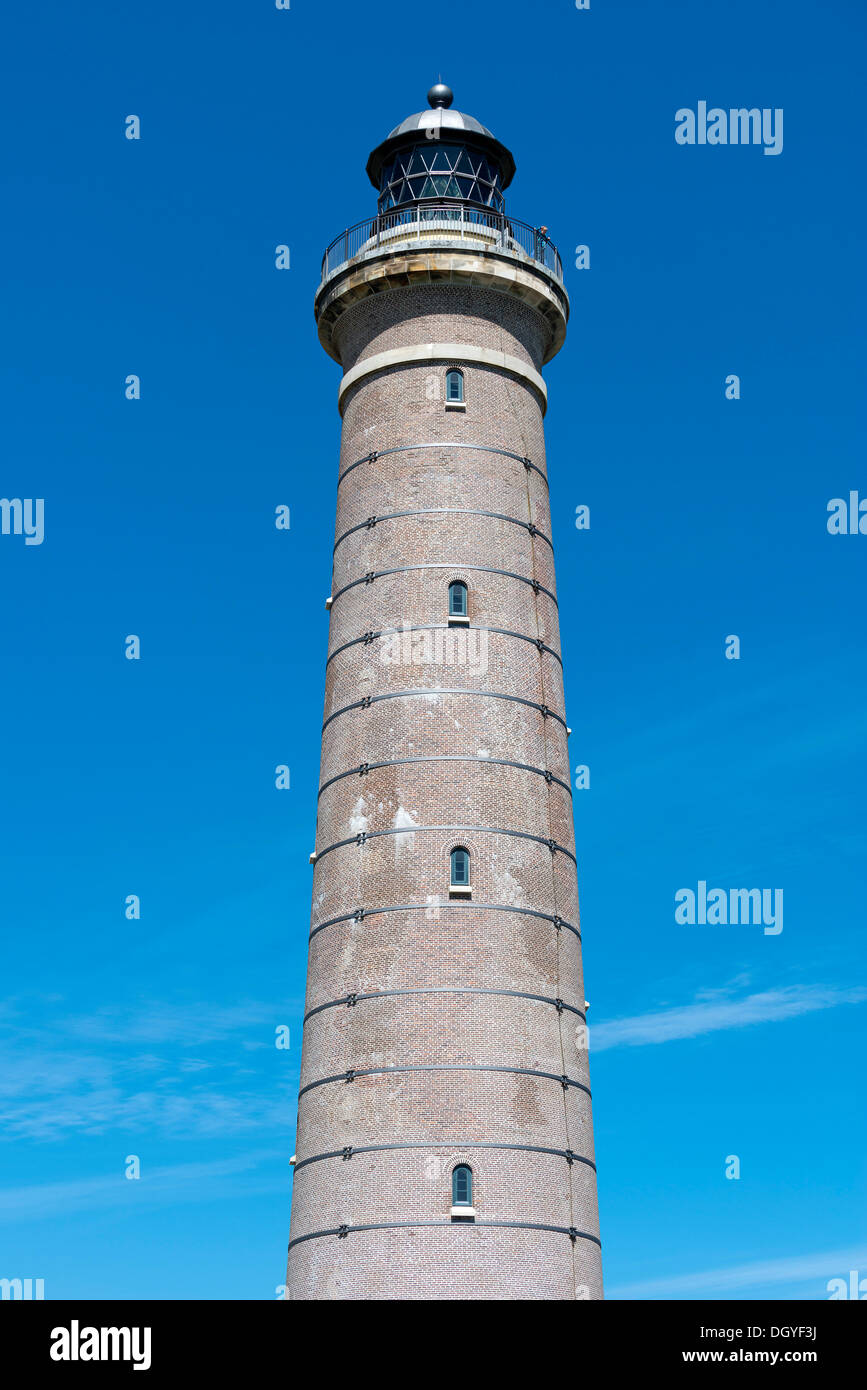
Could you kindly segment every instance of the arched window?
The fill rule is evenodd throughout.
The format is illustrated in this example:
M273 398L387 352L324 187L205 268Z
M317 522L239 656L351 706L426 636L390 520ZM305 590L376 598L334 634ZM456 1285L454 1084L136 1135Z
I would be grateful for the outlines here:
M458 369L448 370L446 377L446 402L452 404L464 403L464 379L463 372Z
M450 887L455 888L468 888L470 884L470 856L468 850L462 847L457 847L451 851L450 860Z
M452 1174L452 1207L473 1207L473 1181L471 1168L465 1164L460 1164L455 1167Z
M448 594L448 614L450 618L466 618L468 614L468 591L465 583L457 581L450 584Z

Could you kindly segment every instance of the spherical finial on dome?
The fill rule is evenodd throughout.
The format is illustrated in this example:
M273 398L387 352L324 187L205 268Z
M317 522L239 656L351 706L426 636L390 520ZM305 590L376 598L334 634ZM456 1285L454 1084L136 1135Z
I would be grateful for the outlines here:
M427 97L429 104L432 108L450 108L454 99L454 94L451 88L442 82L438 82L430 90Z

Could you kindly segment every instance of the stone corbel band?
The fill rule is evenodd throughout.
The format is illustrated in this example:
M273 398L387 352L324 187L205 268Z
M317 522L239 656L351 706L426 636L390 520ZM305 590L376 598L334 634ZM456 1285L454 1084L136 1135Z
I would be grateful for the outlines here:
M346 393L360 381L368 376L391 367L437 361L454 361L472 363L504 370L522 380L540 395L543 415L547 408L547 390L543 377L530 365L514 355L465 343L431 343L393 349L373 355L360 361L343 376L339 389L338 404L341 414Z

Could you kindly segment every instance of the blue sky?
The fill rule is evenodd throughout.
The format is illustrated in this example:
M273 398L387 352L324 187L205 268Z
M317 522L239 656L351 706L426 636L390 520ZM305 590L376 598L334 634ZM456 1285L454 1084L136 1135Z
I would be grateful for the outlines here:
M515 150L514 217L548 226L566 261L573 312L568 346L549 368L548 450L573 761L590 765L592 786L575 798L606 1284L612 1298L825 1297L828 1279L867 1269L864 1026L865 567L867 538L828 535L827 502L867 485L864 457L864 299L861 56L867 23L860 3L604 3L445 0L430 6L297 0L283 13L267 2L71 6L52 1L8 17L3 106L5 330L0 341L4 497L45 498L45 542L0 535L2 771L0 1042L0 1277L44 1277L49 1297L273 1298L285 1265L321 718L339 422L336 367L318 348L311 311L323 246L376 202L363 170L368 151L415 109L440 71L466 108ZM674 111L698 104L784 108L784 150L676 145ZM675 924L673 895L698 884L784 889L784 931ZM291 271L274 269L274 247L291 246ZM141 636L141 661L124 660L124 638ZM274 789L274 767L291 766L291 791ZM590 270L572 269L577 244L591 246ZM123 138L127 114L141 117L141 141ZM123 398L128 374L141 376L141 401ZM278 504L292 508L289 533L272 525ZM128 1154L141 1157L141 1181L123 1178ZM141 921L126 921L123 903L140 894ZM727 635L741 637L741 660L724 659ZM577 505L590 505L590 531L574 529ZM728 374L740 375L741 400L724 398ZM293 1030L288 1052L273 1046L279 1025ZM741 1178L725 1179L726 1156L740 1157Z

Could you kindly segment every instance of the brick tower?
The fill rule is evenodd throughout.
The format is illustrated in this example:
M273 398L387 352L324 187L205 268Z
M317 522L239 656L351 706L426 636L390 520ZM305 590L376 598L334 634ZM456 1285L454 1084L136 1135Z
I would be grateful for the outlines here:
M308 976L288 1271L290 1299L500 1300L602 1298L602 1287L568 749L543 426L547 395L541 369L563 345L569 309L560 260L546 234L505 214L503 195L516 169L510 152L479 122L452 109L452 92L440 83L428 94L430 109L407 119L372 153L366 169L379 195L378 215L343 233L326 252L315 308L321 344L343 370L338 396L342 428Z

